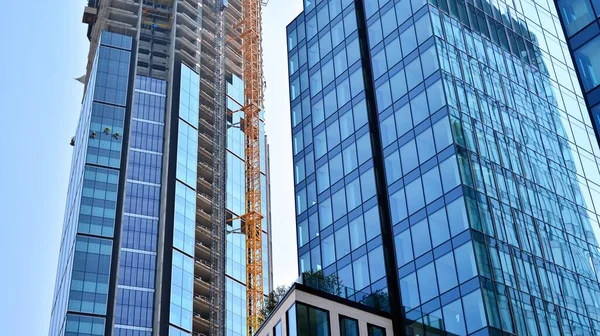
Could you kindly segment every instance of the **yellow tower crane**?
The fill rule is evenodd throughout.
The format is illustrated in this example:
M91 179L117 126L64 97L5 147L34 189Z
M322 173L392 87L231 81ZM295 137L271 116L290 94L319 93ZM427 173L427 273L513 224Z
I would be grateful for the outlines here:
M261 8L265 3L261 0L242 0L242 45L244 92L245 100L242 110L244 114L246 193L245 215L241 216L244 222L244 228L246 247L247 322L247 335L252 336L258 329L262 321L261 312L264 304L263 285L262 237L261 190L260 153L260 112L263 107L263 80L261 35Z

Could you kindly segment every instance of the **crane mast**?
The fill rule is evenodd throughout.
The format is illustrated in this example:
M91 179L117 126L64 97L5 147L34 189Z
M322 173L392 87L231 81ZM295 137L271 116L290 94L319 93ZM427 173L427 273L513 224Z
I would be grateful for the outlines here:
M262 310L264 302L263 287L262 235L261 192L260 149L260 112L263 107L263 85L261 35L261 0L243 0L242 7L243 23L242 44L244 91L245 100L242 110L244 114L246 193L245 215L241 216L244 222L246 249L247 320L247 335L251 336L260 328Z

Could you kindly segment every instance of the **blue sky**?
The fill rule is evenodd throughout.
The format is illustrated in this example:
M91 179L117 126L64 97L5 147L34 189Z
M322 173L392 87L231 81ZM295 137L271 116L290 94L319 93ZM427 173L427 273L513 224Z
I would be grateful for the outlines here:
M88 45L85 25L80 22L85 1L3 1L4 18L0 21L0 45L3 51L0 55L0 137L0 207L2 232L0 236L0 324L4 335L47 335L49 322L72 150L68 143L75 130L81 101L83 86L73 79L85 73ZM267 114L267 132L271 143L272 201L272 214L274 229L273 249L280 252L274 255L275 284L288 284L296 278L296 266L295 235L288 91L286 72L285 27L301 10L301 0L271 0L264 12L264 34L265 74L268 85L266 106Z

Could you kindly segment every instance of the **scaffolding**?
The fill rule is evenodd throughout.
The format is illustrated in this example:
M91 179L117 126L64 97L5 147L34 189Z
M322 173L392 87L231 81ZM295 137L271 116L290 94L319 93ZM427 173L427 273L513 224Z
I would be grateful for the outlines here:
M242 110L244 114L246 190L246 203L245 214L241 217L244 221L243 230L246 236L246 275L247 297L247 335L252 336L258 329L262 321L261 314L264 303L262 233L261 175L260 166L260 113L263 107L263 87L261 33L261 8L262 4L260 0L244 0L242 7L242 22L243 26L242 43L244 90L245 101Z
M225 175L223 174L226 170L225 139L227 133L226 126L225 81L224 70L225 66L224 45L225 24L223 16L225 8L220 0L216 0L214 4L215 22L215 48L213 69L214 73L213 84L214 88L213 155L213 164L212 168L213 180L212 186L213 198L213 205L211 239L212 243L211 256L211 277L213 281L211 289L210 336L224 335L225 299L224 293L225 289L224 279L225 265L226 226L225 221Z

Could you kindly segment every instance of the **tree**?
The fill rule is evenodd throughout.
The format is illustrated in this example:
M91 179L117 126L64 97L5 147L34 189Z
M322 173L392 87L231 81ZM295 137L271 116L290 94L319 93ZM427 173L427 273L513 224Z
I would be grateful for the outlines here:
M261 309L262 321L264 321L270 315L279 303L286 295L290 288L291 287L283 285L281 286L277 286L274 290L270 292L264 300L264 304L262 310Z
M389 295L386 290L380 290L375 292L374 292L364 296L359 302L363 304L374 308L383 311L390 312L390 308Z
M331 294L338 296L342 296L342 292L344 291L344 287L338 275L337 274L333 274L325 276L322 270L314 271L311 270L303 273L303 280L305 285L322 291Z

